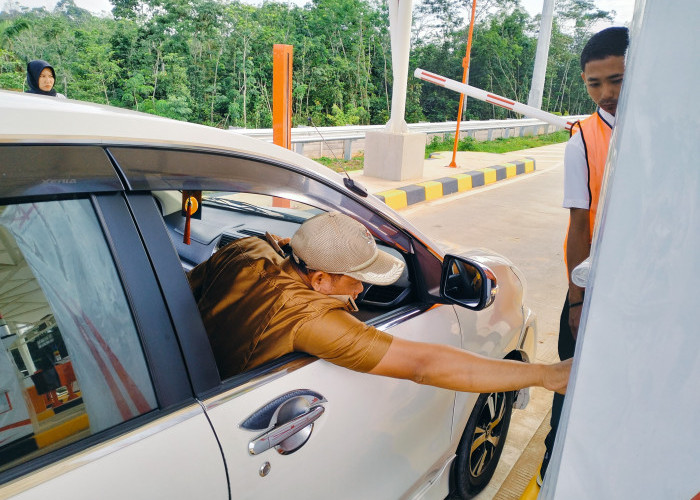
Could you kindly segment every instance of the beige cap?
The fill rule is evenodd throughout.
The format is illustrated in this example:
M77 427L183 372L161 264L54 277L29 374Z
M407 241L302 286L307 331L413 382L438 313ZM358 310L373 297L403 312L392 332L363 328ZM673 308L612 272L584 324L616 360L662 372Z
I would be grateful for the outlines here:
M405 266L403 261L385 252L378 250L375 241L368 229L363 224L348 216L335 211L314 216L303 223L292 237L290 244L293 250L293 258L301 259L308 269L349 276L366 283L378 285L388 285L394 283L401 275Z

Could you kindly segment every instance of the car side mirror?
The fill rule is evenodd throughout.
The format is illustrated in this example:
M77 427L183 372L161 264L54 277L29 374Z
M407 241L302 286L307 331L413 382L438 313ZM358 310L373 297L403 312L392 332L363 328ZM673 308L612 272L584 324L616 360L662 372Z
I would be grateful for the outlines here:
M440 296L448 302L460 305L473 310L481 310L492 304L495 299L498 289L497 281L493 272L487 267L470 260L461 257L450 255L446 255L443 262L440 290Z

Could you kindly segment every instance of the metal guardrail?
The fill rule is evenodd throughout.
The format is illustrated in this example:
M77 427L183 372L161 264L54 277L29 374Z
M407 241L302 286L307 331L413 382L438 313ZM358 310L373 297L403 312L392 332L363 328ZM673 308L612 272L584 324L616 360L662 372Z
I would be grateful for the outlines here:
M343 157L347 160L351 159L353 153L362 150L364 138L367 131L380 131L385 129L385 125L363 126L313 127L303 126L292 128L291 141L296 152L314 158L324 156L324 150L329 151L333 157L342 150ZM472 137L478 140L489 140L519 136L547 134L562 129L541 120L527 118L519 119L468 121L460 123L460 138ZM410 132L422 132L426 134L426 140L429 144L433 137L440 136L444 139L454 135L457 121L407 124ZM230 131L267 141L272 143L272 129L249 129L231 128ZM305 149L305 145L319 143L318 153ZM588 115L564 117L575 120Z

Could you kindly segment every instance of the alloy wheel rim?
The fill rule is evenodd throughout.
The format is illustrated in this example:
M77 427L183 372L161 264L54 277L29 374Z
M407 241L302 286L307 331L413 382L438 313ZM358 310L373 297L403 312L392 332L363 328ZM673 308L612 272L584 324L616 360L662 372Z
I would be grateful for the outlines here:
M492 462L501 439L503 417L506 410L506 400L505 393L491 393L488 397L479 412L477 423L470 445L469 462L469 472L472 477L480 477Z

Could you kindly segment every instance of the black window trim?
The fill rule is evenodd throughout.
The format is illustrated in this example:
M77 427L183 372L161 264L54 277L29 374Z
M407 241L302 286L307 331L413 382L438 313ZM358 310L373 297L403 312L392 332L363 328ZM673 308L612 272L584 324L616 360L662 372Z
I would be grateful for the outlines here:
M101 167L106 170L111 166L113 177L106 176L107 171L102 172L102 176L97 178L83 175L77 178L73 176L77 173L83 173L84 157L74 153L63 158L64 162L59 165L53 164L51 168L28 168L24 172L26 176L17 185L22 187L23 192L5 193L5 189L0 189L0 200L19 199L54 199L99 192L111 192L124 189L123 181L115 170L107 151L102 144L93 142L77 143L54 143L46 141L29 143L0 143L0 159L4 149L8 148L27 150L29 157L33 156L28 152L47 148L51 149L50 159L56 158L55 150L64 149L90 149L96 152L101 149L104 156ZM45 177L50 174L50 178Z
M180 349L157 281L123 193L102 193L90 196L101 224L126 296L141 342L153 385L160 408L167 408L192 399L192 390Z
M348 198L389 223L397 232L401 233L406 241L410 242L416 240L413 236L403 229L401 222L389 214L381 212L364 198L357 195L343 186L339 186L313 171L300 168L294 165L277 160L272 158L234 151L209 147L197 147L189 146L179 147L175 145L125 143L112 143L103 145L115 165L116 170L120 173L120 178L127 183L126 191L137 191L127 169L117 161L113 149L144 149L221 156L264 164L283 169L308 178ZM160 188L143 188L143 190L155 191L159 190L178 189L169 186ZM413 252L413 248L409 247L402 249L407 253Z
M194 300L177 254L168 234L162 218L151 192L134 192L126 194L127 201L140 232L143 244L149 257L165 301L167 303L173 328L180 344L184 361L187 366L194 392L199 397L220 385L220 379L211 347L198 309Z

